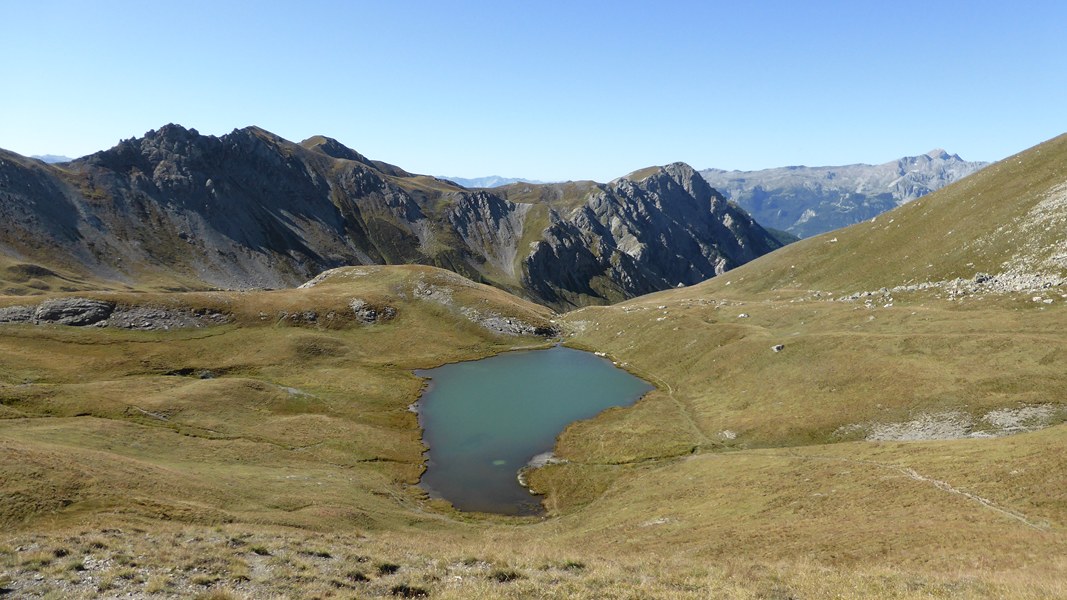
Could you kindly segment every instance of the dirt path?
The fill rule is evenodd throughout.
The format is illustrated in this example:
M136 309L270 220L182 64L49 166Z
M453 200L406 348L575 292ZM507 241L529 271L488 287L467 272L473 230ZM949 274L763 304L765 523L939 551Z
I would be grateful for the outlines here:
M970 492L958 488L944 481L929 477L923 475L911 467L904 467L892 464L873 461L822 456L804 456L791 452L786 454L780 454L776 453L771 455L798 460L819 460L871 466L895 471L915 481L932 485L943 492L959 496L976 503L985 508L1019 522L1026 526L1041 532L1049 532L1053 526L1047 522L1035 522L1021 512L1002 506L991 500Z
M690 408L681 400L675 396L673 387L665 380L657 375L649 373L643 373L656 381L661 385L661 389L665 387L668 396L675 405L696 439L699 447L716 446L722 446L712 440L703 430L699 425L693 416Z

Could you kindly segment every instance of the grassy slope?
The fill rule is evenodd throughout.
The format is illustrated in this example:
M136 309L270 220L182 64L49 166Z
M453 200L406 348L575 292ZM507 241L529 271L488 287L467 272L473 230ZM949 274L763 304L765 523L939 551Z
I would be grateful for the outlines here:
M84 275L77 275L58 269L47 268L37 264L25 262L0 254L0 289L5 296L22 296L105 288L107 284Z
M0 329L0 438L3 478L0 517L13 534L0 552L3 573L17 584L43 573L53 592L82 577L58 551L111 560L104 590L188 593L224 585L254 598L278 592L320 597L386 595L401 584L425 588L435 597L1006 597L1047 597L1067 594L1065 425L999 439L911 442L862 442L848 425L897 422L950 410L980 416L995 408L1067 404L1067 345L1058 334L1067 324L1062 298L1047 306L1019 293L949 301L937 290L896 294L890 307L828 299L861 290L998 271L1019 247L994 238L1063 180L1067 140L1060 138L867 224L795 244L708 283L565 315L573 345L604 351L659 387L635 406L571 426L561 438L556 452L570 461L532 475L555 517L540 522L457 514L407 487L418 474L420 446L413 416L405 410L420 385L409 371L532 343L498 338L461 319L452 308L411 299L411 285L419 276L455 288L455 301L539 320L552 315L494 289L463 286L455 276L424 268L369 268L370 276L335 277L312 290L171 296L186 304L227 309L238 317L234 324L195 332L154 333L17 327ZM390 324L293 326L275 322L279 311L342 312L352 296L397 306L401 315ZM964 252L950 238L957 235L994 241ZM215 380L166 374L215 370ZM395 576L375 570L384 562L402 567ZM1058 243L1063 231L1050 230L1042 244ZM138 568L123 565L123 556L137 556ZM978 197L1001 199L981 207Z
M919 199L870 221L789 245L756 264L742 266L724 280L711 280L702 289L712 294L724 292L725 281L733 281L735 295L748 295L773 290L836 290L848 292L961 277L968 278L979 272L995 274L1018 252L1038 248L1049 251L1063 246L1063 218L1044 227L1027 227L1026 216L1051 190L1067 181L1067 133L993 165L942 190Z
M179 303L234 312L235 324L177 332L134 332L58 327L6 326L1 333L0 442L5 445L4 468L28 477L44 472L64 491L35 502L22 501L34 493L18 476L5 478L4 520L11 526L40 519L71 520L115 506L117 510L196 520L249 520L326 527L353 520L369 525L403 511L404 484L416 481L422 468L417 422L407 410L421 386L411 369L485 355L513 344L464 319L455 308L412 299L411 284L420 279L454 290L455 303L541 322L549 312L484 286L468 286L456 276L428 268L409 268L347 271L311 289L248 294L232 293L191 294L178 297ZM394 321L366 326L352 323L347 303L354 297L400 310ZM141 304L173 302L174 296L100 294L105 297ZM318 325L293 325L279 314L318 311ZM307 501L308 487L317 491L315 503Z
M532 480L584 538L601 539L612 546L690 552L717 558L740 555L780 561L812 556L822 563L889 564L944 569L979 566L996 572L1018 567L1048 569L1034 581L1063 581L1062 557L1067 498L1063 492L1065 425L1030 434L998 439L902 443L855 442L859 425L908 421L923 416L959 411L977 419L994 409L1041 405L1053 408L1058 422L1067 414L1067 349L1061 335L1067 324L1061 289L1041 294L1056 300L1052 305L1032 302L1030 293L967 297L952 302L938 289L895 294L891 304L833 301L850 292L999 272L1022 250L1062 245L1063 227L1029 230L1023 216L1067 179L1067 137L1061 137L872 222L800 242L699 286L659 293L610 307L585 308L566 315L578 345L603 351L660 386L632 410L614 411L567 429L556 449L572 463L543 470Z

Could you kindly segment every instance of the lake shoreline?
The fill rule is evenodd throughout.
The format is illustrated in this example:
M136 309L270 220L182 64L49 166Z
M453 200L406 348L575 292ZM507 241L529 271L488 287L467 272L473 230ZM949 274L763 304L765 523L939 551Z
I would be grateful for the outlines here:
M657 386L619 366L618 362L596 353L559 342L508 350L480 359L450 363L431 369L415 369L413 374L423 380L418 400L408 407L416 415L422 434L424 463L418 485L429 497L447 500L457 511L516 516L545 516L544 496L527 486L527 474L541 467L566 462L553 454L560 436L572 423L594 418L608 408L624 408L636 404ZM451 404L428 408L427 401L440 399ZM505 362L486 363L507 356Z

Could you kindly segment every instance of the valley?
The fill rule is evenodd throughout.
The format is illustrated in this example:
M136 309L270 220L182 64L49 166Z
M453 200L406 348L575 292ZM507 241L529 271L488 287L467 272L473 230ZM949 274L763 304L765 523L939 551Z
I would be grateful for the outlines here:
M540 271L534 252L523 259L523 274L545 272L545 287L500 279L501 267L478 272L483 283L430 265L340 265L300 288L288 282L304 272L289 263L285 289L212 289L207 276L146 268L143 281L111 264L61 261L56 246L8 253L9 295L0 298L0 314L39 315L45 298L81 298L111 305L116 314L222 315L150 328L62 325L35 317L0 324L0 524L0 586L18 597L143 597L730 598L882 597L1043 598L1067 595L1067 461L1066 246L1067 136L1060 136L869 221L757 255L701 283L673 280L714 266L716 259L701 249L683 263L635 230L600 231L643 205L673 233L685 210L717 202L693 170L678 164L635 173L610 184L510 184L491 198L456 189L457 202L524 208L522 242L556 252ZM422 433L409 407L422 390L414 371L524 348L551 346L557 338L573 348L598 352L656 387L632 407L612 409L566 427L553 451L562 460L527 473L529 487L543 494L544 516L512 517L459 511L416 486L424 468ZM587 250L606 271L582 284L554 276L550 265L583 265ZM388 185L442 185L412 176L374 174ZM639 265L656 265L661 283L638 284ZM666 206L667 191L693 205ZM593 232L605 244L573 245ZM69 248L89 248L72 234Z

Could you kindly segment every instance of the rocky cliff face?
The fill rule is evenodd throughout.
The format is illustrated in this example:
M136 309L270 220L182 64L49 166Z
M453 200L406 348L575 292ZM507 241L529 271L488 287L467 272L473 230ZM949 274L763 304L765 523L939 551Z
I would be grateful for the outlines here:
M629 176L614 181L595 192L566 218L557 216L524 263L526 287L538 290L539 295L555 302L581 303L584 296L616 300L676 286L698 283L781 246L747 214L714 190L688 165L676 163L639 176Z
M507 191L468 190L448 181L408 173L397 167L369 159L332 139L319 136L296 145L258 128L245 128L220 137L200 135L196 130L170 125L57 168L10 153L0 153L0 253L13 260L57 266L103 280L161 287L279 287L296 285L327 269L348 264L422 263L443 267L556 307L606 302L711 277L778 246L745 212L730 204L685 164L647 170L605 185L591 184L559 203L555 189L536 189L517 199Z
M763 225L789 232L800 237L807 237L863 221L943 187L981 169L989 163L965 161L957 155L936 149L926 154L904 158L879 165L852 165L833 167L788 167L755 171L727 171L707 169L700 172L710 184L748 211Z

